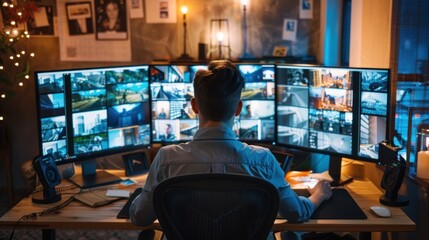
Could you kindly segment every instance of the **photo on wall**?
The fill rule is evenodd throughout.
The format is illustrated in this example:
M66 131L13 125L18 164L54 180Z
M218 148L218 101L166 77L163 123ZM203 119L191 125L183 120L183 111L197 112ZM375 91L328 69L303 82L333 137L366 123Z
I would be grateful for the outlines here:
M126 4L126 0L95 0L96 33L97 40L124 40L128 39L127 20Z
M77 3L66 3L67 18L69 33L69 35L73 35L94 34L93 24L92 9L90 2L79 2Z

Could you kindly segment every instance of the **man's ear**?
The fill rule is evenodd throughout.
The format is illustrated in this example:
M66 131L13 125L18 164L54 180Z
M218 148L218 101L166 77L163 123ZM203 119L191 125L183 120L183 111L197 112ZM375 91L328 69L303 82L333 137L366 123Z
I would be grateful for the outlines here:
M235 116L239 116L242 110L243 104L242 100L239 100L238 105L237 103L237 108L235 114Z
M192 96L191 100L191 104L192 110L193 110L195 114L199 114L199 110L198 105L194 96L193 98Z

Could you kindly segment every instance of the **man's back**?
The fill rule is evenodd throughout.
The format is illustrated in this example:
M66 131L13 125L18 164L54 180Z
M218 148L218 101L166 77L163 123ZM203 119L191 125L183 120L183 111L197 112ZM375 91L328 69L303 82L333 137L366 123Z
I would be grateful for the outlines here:
M237 140L233 132L227 128L205 128L199 130L192 141L183 144L166 146L159 150L155 163L158 170L156 174L158 181L168 178L180 175L196 173L236 173L257 176L271 181L274 174L284 175L281 169L275 158L268 149L256 146L248 145Z

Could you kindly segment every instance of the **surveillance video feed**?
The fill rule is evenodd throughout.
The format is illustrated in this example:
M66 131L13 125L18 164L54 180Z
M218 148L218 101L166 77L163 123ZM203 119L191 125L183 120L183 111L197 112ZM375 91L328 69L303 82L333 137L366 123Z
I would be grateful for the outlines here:
M358 156L371 159L378 159L379 143L387 139L387 128L388 106L389 71L380 69L381 70L363 70L359 72L361 85L361 107L360 122L359 143Z
M353 108L353 93L350 74L349 70L341 69L304 66L283 66L279 65L277 68L278 79L277 88L277 139L278 143L303 147L307 147L326 152L352 154Z
M37 75L38 87L39 94L43 94L57 92L63 92L64 90L64 81L63 72L48 72L46 73L41 73Z
M245 81L245 86L242 91L241 96L243 103L243 107L240 116L235 121L234 129L238 138L244 141L262 141L273 142L275 139L275 93L275 66L271 64L236 64Z
M151 107L152 111L152 142L175 142L191 140L198 127L198 121L197 116L193 111L189 100L194 96L193 83L193 79L196 72L201 69L206 69L207 67L203 65L155 65L150 67L150 90L152 101Z
M63 158L67 155L77 155L105 151L130 146L150 144L150 113L148 75L148 65L140 66L84 69L78 70L70 70L58 72L43 72L35 74L38 82L39 113L41 129L40 136L42 149L44 154L51 154L56 158Z

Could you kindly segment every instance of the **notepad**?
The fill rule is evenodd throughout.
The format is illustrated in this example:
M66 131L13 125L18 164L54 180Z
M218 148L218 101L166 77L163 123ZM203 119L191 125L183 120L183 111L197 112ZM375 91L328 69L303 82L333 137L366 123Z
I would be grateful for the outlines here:
M109 189L108 191L107 189L106 196L109 197L116 197L129 198L130 196L130 191L125 190L113 189Z
M97 207L105 205L117 200L122 199L124 198L120 197L112 197L106 196L107 190L103 189L104 190L96 190L83 192L75 195L74 198L79 201L91 207Z

